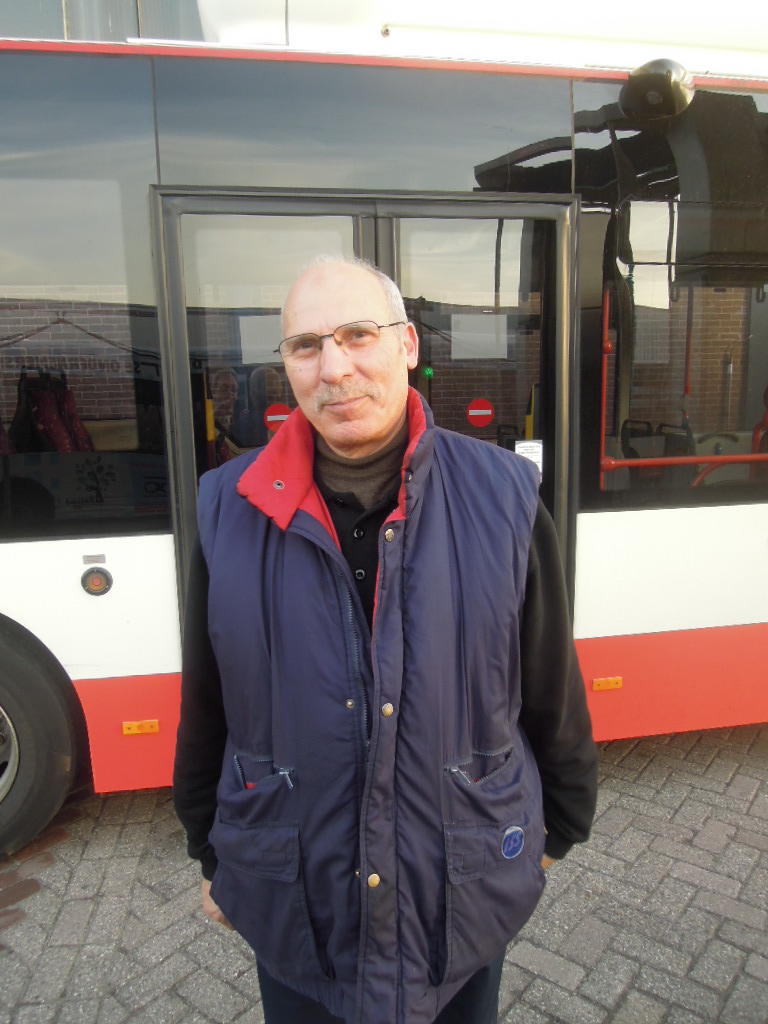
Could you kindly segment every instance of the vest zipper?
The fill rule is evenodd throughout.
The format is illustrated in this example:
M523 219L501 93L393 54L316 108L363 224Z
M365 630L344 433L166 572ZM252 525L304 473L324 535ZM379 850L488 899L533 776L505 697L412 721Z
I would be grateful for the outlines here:
M341 575L342 583L346 597L348 622L352 639L356 678L358 685L358 697L362 711L361 716L363 750L367 752L369 744L368 718L369 716L368 699L361 669L360 646L359 638L355 624L354 604L351 592L342 573Z

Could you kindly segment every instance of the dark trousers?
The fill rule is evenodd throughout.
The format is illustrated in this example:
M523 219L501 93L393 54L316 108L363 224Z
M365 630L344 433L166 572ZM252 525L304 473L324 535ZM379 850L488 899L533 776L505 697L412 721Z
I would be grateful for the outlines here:
M490 964L475 973L443 1009L435 1020L434 1024L497 1024L499 989L504 958L503 953ZM265 1024L343 1024L341 1018L335 1017L321 1004L292 990L271 977L261 965L257 964L265 1020Z

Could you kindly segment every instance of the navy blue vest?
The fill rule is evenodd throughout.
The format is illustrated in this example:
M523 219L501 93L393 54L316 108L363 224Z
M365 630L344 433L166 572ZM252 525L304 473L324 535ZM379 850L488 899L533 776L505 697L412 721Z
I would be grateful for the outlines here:
M321 1001L346 1021L370 1024L428 1024L470 975L493 958L528 919L543 889L544 830L538 771L517 720L520 707L519 635L528 551L539 491L536 470L528 462L486 443L434 428L414 391L409 400L411 431L398 509L380 530L376 610L371 632L321 498L311 479L312 433L298 410L261 454L233 461L201 480L199 511L201 542L210 572L209 628L220 671L229 733L212 839L219 861L211 895L274 977Z

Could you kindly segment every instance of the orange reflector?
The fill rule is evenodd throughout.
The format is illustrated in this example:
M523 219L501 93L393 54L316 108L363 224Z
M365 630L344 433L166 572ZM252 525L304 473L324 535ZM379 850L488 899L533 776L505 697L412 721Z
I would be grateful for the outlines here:
M614 690L622 688L623 684L623 677L606 677L604 678L594 678L592 681L592 687L593 691L597 691Z
M132 721L123 722L122 727L123 734L127 736L132 735L140 735L159 732L159 720L155 719L154 720Z

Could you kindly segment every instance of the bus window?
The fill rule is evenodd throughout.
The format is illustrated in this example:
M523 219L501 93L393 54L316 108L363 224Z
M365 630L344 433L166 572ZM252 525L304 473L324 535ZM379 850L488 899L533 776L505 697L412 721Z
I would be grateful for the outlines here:
M662 501L672 495L683 501L723 500L729 487L736 497L765 482L765 397L768 386L768 320L765 297L768 268L759 264L760 253L748 248L759 237L760 212L741 207L633 202L620 238L613 285L608 294L607 349L603 365L605 442L602 460L602 489L609 492ZM698 252L709 256L715 242L740 242L739 265L726 267L692 262Z
M181 220L186 318L197 475L268 441L295 403L286 381L282 360L276 351L281 338L280 309L296 269L322 251L354 256L354 222L348 217L241 216L224 214L218 217L186 215Z
M510 218L478 220L403 218L399 224L401 283L410 316L419 330L422 345L416 383L427 399L439 425L514 449L526 440L541 446L541 433L533 434L533 421L528 414L532 389L539 384L541 367L542 311L541 281L544 250L530 221Z
M15 539L66 535L131 532L169 528L168 474L164 451L163 400L154 311L131 308L119 303L34 300L28 302L5 302L0 317L0 386L3 432L0 478L0 536Z

